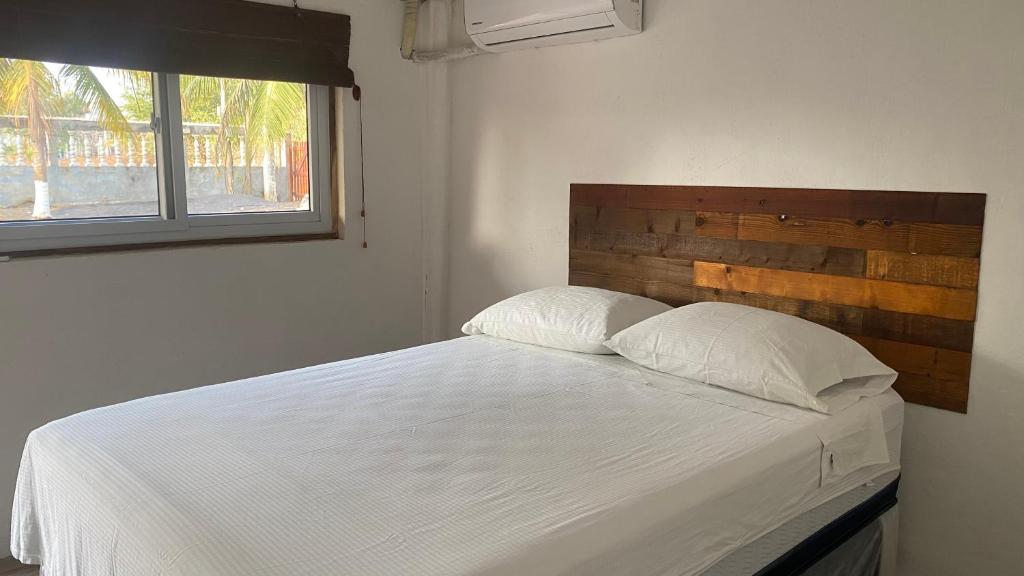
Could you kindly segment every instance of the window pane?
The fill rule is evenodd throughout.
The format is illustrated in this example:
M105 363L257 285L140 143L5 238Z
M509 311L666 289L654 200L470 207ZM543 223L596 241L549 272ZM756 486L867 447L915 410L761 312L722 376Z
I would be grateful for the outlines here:
M309 167L306 86L293 83L190 76L180 76L188 207L189 214L209 214L302 211L309 211Z
M150 126L153 109L152 74L144 72L0 58L0 222L39 219L69 219L160 215L155 136Z

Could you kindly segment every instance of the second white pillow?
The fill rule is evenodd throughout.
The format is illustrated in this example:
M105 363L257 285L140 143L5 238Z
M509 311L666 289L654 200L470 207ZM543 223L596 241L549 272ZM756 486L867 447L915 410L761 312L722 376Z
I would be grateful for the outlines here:
M613 336L606 344L610 349L639 364L654 370L738 391L749 395L829 413L847 406L858 398L883 392L895 381L897 373L875 358L857 342L826 327L792 316L758 308L726 303L703 302L669 311L639 323ZM839 395L823 392L841 383L845 385L829 392L843 392Z

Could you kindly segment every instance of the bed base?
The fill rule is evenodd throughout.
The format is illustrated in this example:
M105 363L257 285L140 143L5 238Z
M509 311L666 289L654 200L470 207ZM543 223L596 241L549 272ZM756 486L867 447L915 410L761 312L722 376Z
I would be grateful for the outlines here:
M890 484L856 507L850 510L757 572L752 576L798 576L805 572L859 532L897 506L900 477L896 477ZM894 558L894 551L891 545L895 531L896 514L883 518L884 543L881 572L883 576L891 569Z

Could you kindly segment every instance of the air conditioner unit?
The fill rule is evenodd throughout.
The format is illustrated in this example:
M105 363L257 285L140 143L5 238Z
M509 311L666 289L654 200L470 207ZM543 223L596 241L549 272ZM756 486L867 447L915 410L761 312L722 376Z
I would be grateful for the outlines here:
M465 12L467 31L475 43L484 50L495 52L595 40L638 33L642 31L642 0L465 0Z

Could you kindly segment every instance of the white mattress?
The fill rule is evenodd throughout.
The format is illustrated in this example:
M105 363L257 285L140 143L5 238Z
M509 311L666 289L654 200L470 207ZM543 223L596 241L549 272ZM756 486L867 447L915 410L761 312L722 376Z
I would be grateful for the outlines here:
M25 563L42 564L46 575L420 575L686 575L699 573L732 552L800 514L897 466L885 437L885 415L903 411L893 392L831 417L682 381L661 381L624 359L558 352L480 336L125 403L72 416L35 430L26 443L14 506L12 553Z

